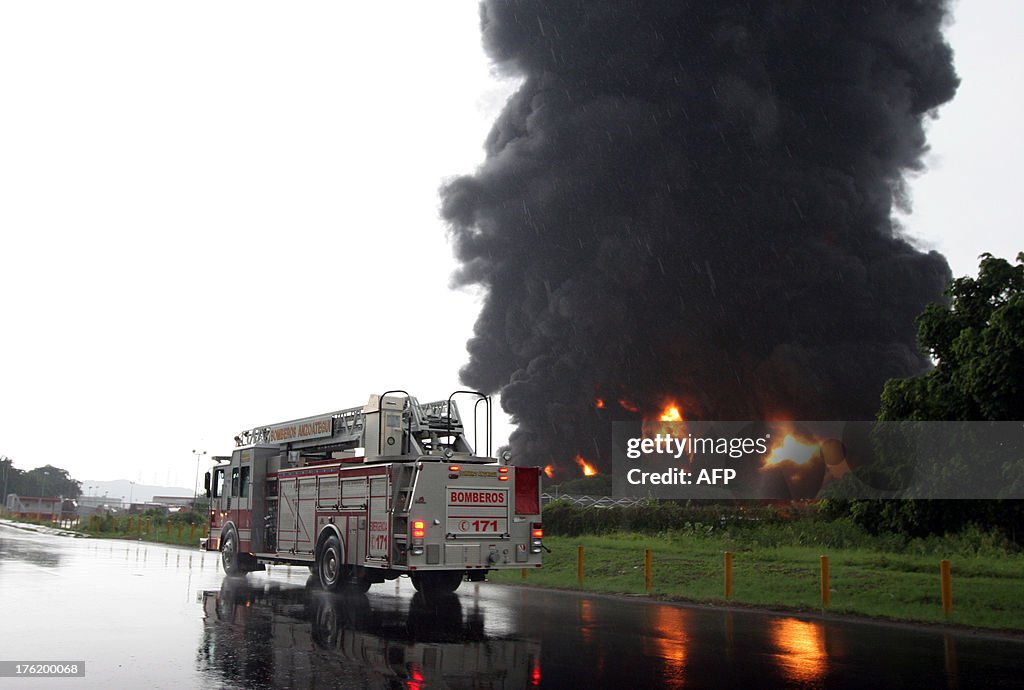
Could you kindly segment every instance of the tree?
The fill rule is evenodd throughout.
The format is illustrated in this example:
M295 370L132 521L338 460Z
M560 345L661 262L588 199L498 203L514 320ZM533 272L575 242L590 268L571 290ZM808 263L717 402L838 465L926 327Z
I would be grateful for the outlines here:
M50 465L46 465L26 472L15 471L17 475L12 474L9 480L10 485L9 492L30 496L60 497L74 499L78 498L81 494L81 482L72 478L67 470Z
M1024 252L1018 253L1015 266L1002 259L983 253L977 278L963 277L953 281L945 293L950 297L949 305L929 305L918 318L918 345L935 361L935 367L919 377L889 380L883 389L879 421L1011 421L1024 419ZM885 501L854 500L845 506L856 521L874 532L893 531L910 536L956 531L969 523L1001 528L1009 538L1017 540L1016 527L1024 518L1024 505L1019 501L975 500L919 500ZM935 460L952 471L980 458L955 453Z
M0 488L0 503L4 502L8 493L10 493L21 471L13 467L13 460L6 456L0 456Z
M883 389L879 419L886 421L902 420L923 421L981 420L1008 421L1024 419L1024 251L1017 255L1017 266L988 254L982 254L978 278L962 277L952 282L946 293L951 299L949 306L931 305L917 318L919 346L935 360L936 366L924 375L913 378L890 380Z

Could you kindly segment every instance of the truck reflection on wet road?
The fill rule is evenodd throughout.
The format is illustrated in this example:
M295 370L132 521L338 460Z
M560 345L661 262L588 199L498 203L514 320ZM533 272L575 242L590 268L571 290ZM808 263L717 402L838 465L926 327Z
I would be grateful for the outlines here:
M358 592L331 594L311 588L226 580L220 590L201 593L207 622L199 656L203 669L225 681L240 683L250 688L347 686L354 687L465 687L526 688L539 672L540 645L534 641L487 637L481 611L465 614L459 597L452 594L429 598L420 593L401 597L376 597Z
M454 595L425 599L404 579L372 587L368 593L329 594L307 585L307 569L278 567L240 579L224 578L216 554L146 543L95 539L76 539L32 532L0 524L0 657L6 660L86 660L86 678L74 680L76 687L348 688L521 687L765 688L1018 687L1024 644L1021 639L946 630L802 618L798 616L658 604L639 598L615 598L468 582ZM29 686L33 681L4 679L5 686Z

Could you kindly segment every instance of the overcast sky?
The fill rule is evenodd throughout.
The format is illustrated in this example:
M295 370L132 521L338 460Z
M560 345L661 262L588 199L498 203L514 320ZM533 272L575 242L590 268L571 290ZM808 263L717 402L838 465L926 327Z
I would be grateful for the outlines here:
M478 305L477 295L447 287L455 265L438 214L438 188L446 178L472 171L484 158L481 144L514 83L495 78L481 48L476 3L386 4L149 2L6 2L0 5L0 447L23 470L51 462L80 479L117 479L192 487L196 470L193 448L226 455L235 434L245 428L362 404L370 392L402 387L422 399L442 398L455 388ZM945 253L956 275L974 274L981 251L1012 258L1024 245L1019 239L1020 86L1024 80L1018 37L1024 34L1024 3L980 0L959 5L948 34L963 82L957 97L931 126L929 169L914 182L914 214L901 220L919 244ZM510 429L499 423L496 444Z

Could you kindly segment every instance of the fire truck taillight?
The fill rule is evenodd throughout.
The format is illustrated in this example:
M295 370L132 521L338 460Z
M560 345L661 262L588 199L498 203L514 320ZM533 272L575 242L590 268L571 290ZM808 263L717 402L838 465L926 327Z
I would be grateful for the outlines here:
M424 554L424 547L423 542L425 535L425 522L421 520L417 520L412 523L412 536L413 538L410 550L411 555L417 556Z
M542 542L543 534L542 523L536 522L531 524L531 553L540 553L542 548Z

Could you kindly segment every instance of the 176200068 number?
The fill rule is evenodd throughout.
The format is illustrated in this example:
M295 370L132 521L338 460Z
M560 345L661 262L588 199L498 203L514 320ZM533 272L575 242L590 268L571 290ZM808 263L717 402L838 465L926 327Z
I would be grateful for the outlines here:
M83 677L85 673L85 661L54 662L18 661L0 661L0 677Z

